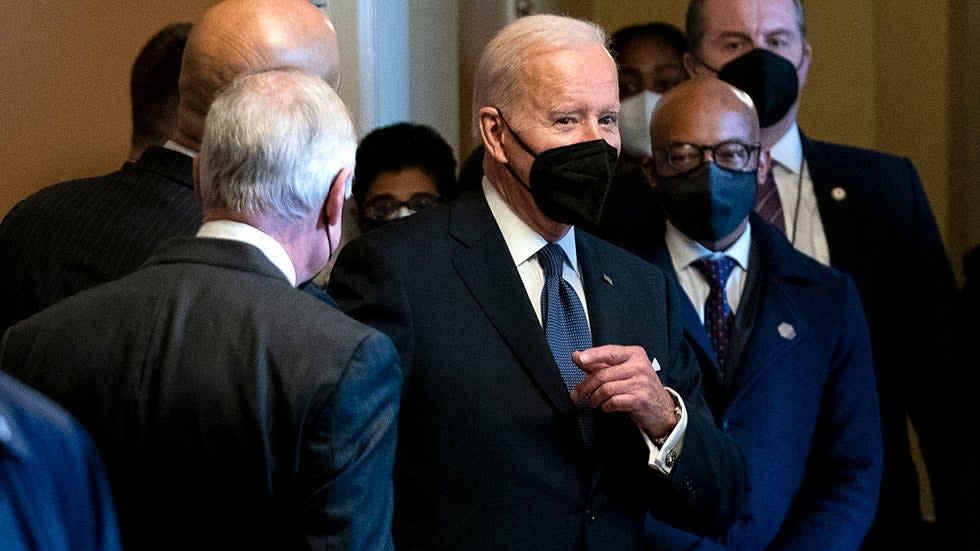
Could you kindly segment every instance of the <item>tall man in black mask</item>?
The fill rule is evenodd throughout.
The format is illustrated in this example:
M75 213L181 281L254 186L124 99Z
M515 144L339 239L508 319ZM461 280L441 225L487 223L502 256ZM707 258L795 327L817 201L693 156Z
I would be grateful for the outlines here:
M978 420L963 408L969 399L956 394L966 387L963 363L954 355L953 307L956 290L944 247L917 172L909 160L877 152L813 140L798 128L799 91L805 83L814 48L806 40L803 7L799 0L692 0L688 9L686 30L691 48L684 61L693 75L715 75L749 92L759 110L762 148L771 150L775 191L759 190L757 208L770 222L782 228L795 247L816 259L848 273L856 283L871 331L884 438L884 471L878 515L864 549L936 548L920 512L920 487L912 457L907 419L911 420L920 443L935 500L936 523L948 548L963 548L970 525L977 518L976 461L961 445L964 434L973 430Z
M643 164L649 183L659 191L667 219L664 241L643 255L675 277L690 299L679 312L702 360L703 387L718 424L726 428L747 455L751 495L746 512L721 542L730 549L757 551L788 548L853 551L861 544L875 514L882 468L881 436L870 340L858 295L850 277L795 250L782 233L752 212L757 183L764 179L770 156L759 147L759 124L749 96L726 83L711 77L687 80L665 94L652 117L653 156ZM651 549L714 549L719 543L651 521Z
M700 389L700 370L676 315L685 297L662 271L576 227L595 223L609 186L619 146L617 73L602 30L588 22L551 15L525 16L506 27L487 45L476 71L473 117L485 146L484 180L441 209L426 211L360 236L342 249L328 287L343 310L391 335L403 361L404 385L395 476L394 536L398 550L483 549L644 550L643 520L646 514L706 536L726 533L745 499L744 462L730 437L716 427Z

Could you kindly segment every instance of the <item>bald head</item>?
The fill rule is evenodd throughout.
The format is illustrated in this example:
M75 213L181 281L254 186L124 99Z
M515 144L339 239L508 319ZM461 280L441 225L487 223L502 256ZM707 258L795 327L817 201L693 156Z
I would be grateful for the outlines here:
M663 147L670 143L713 144L728 140L736 140L751 144L759 143L760 132L758 121L751 99L748 95L716 77L696 78L683 82L664 94L657 106L651 122L651 141L654 148Z
M760 182L768 164L768 153L759 151L760 130L756 113L749 95L714 77L695 77L676 86L663 95L654 112L651 124L651 142L654 155L644 162L644 171L650 184L659 188L665 212L669 221L682 233L711 250L726 250L744 233L754 201L756 185Z
M185 48L180 79L180 102L178 112L178 128L175 141L194 150L199 148L205 118L212 101L219 91L238 76L276 68L295 67L322 78L335 88L339 80L339 52L335 29L326 15L307 0L223 0L208 10L194 26Z

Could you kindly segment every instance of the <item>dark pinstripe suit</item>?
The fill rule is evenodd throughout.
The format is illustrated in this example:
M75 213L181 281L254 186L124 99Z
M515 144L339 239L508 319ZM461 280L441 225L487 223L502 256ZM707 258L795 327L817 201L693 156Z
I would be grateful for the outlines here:
M10 325L74 293L132 272L144 262L161 242L172 236L194 234L201 224L200 211L193 197L192 159L187 155L160 147L151 147L133 164L107 175L70 181L48 187L24 199L9 212L0 225L0 332Z

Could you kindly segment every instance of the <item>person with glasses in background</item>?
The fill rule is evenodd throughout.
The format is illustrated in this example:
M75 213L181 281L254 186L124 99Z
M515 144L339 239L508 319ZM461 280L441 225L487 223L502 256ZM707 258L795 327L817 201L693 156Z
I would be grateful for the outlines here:
M652 117L652 157L643 164L650 185L658 188L667 220L659 246L642 255L676 279L689 298L678 313L692 339L701 364L703 388L717 424L740 445L748 459L749 503L730 532L712 540L673 528L650 518L648 536L653 549L734 549L746 551L785 549L857 550L875 514L882 468L882 445L869 334L857 291L850 277L797 251L781 232L753 212L755 189L771 162L768 152L760 147L760 132L755 109L747 94L715 78L694 78L665 93Z
M909 159L869 150L812 139L797 125L797 114L815 49L808 40L802 0L691 0L685 21L689 48L684 60L690 74L715 76L749 93L760 117L762 147L771 150L772 168L765 192L760 187L756 209L786 234L793 246L815 259L849 274L857 286L871 333L884 440L884 471L878 513L863 549L867 551L911 548L980 549L974 521L980 517L980 479L977 475L978 456L962 443L978 422L972 366L959 356L956 303L957 290L944 245L916 168ZM909 421L914 429L934 499L935 523L925 522L921 508L920 475L913 458Z
M437 206L455 196L456 161L452 148L436 130L426 125L402 122L377 128L366 135L358 146L352 192L355 203L355 213L362 233L411 214Z

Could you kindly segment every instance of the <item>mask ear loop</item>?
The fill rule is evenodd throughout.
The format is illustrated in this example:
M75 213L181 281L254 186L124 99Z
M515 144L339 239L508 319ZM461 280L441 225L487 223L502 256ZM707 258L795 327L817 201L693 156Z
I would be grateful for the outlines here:
M799 60L795 63L787 59L791 63L793 64L795 70L798 72L802 66L806 53L806 44L805 40L801 35L801 55ZM720 72L720 68L717 69L711 66L700 56L694 53L689 54L696 59L700 64L712 72L716 75ZM764 49L776 55L782 55L765 48L758 47L752 49ZM744 53L728 61L729 62L740 57L745 54Z
M496 109L501 120L507 128L507 131L514 137L516 142L535 160L537 156L512 128L503 115L501 110L497 107L493 107ZM504 165L519 184L526 189L530 193L534 194L530 186L520 177L508 161L505 165Z
M538 155L532 150L516 132L505 118L502 113L502 112L498 107L494 107L497 111L500 118L507 127L509 133L514 137L516 141L532 158L536 159Z

